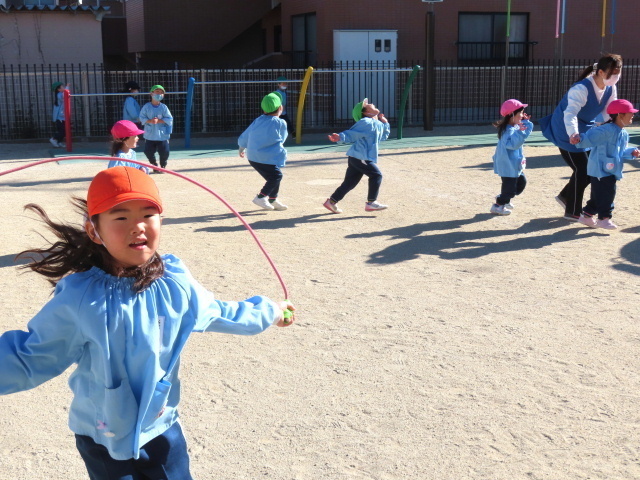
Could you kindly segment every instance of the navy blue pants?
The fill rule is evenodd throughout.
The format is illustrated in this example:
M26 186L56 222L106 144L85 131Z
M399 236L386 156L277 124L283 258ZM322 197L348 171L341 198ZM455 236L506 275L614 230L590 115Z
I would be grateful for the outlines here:
M582 210L584 191L590 182L590 178L587 174L587 167L589 152L571 152L559 148L562 158L572 170L572 174L568 182L558 196L565 201L566 206L565 215L579 216Z
M611 218L617 189L617 180L615 176L609 175L599 179L595 177L590 177L591 191L591 195L584 208L583 212L590 216L598 215L599 219Z
M502 181L501 192L499 196L497 197L496 202L499 205L505 205L510 202L512 198L520 194L524 191L527 182L524 174L522 174L518 177L501 177Z
M376 164L370 161L365 161L349 156L347 170L343 182L330 197L333 201L338 202L344 198L348 192L355 188L365 174L368 178L368 190L367 201L370 202L377 200L382 179L382 174Z
M56 141L61 142L65 139L66 135L65 125L65 121L57 120L55 122L56 131L53 135L53 137Z
M158 152L161 168L166 168L170 152L169 142L168 140L160 141L149 140L145 140L144 153L147 158L152 165L157 166L155 155L156 151Z
M105 447L96 443L89 436L76 435L76 445L84 461L89 474L90 480L193 480L189 470L189 460L186 443L180 426L177 422L161 435L153 439L142 447L139 459L122 460L114 460Z
M250 165L266 180L266 182L259 193L270 198L275 198L278 196L280 184L283 177L283 173L277 165L275 165L260 163L249 160Z

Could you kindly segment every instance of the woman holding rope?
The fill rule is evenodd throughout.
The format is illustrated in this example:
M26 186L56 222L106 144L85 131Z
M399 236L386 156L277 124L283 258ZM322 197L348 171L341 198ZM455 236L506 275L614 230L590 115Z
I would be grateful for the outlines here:
M616 84L621 76L622 56L615 54L608 54L599 59L598 62L584 70L578 80L566 93L552 114L539 120L539 122L544 136L559 148L562 158L573 171L569 181L555 198L565 209L564 218L571 221L578 221L582 209L584 192L589 183L589 178L587 174L588 149L576 147L581 133L585 133L596 124L596 120L603 121L609 120L606 111L608 104L617 99Z

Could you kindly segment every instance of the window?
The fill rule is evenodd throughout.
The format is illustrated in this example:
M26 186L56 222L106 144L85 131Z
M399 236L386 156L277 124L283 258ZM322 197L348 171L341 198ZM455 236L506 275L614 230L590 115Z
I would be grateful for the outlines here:
M507 25L507 16L505 12L495 13L474 13L460 12L458 26L458 60L482 60L487 61L504 60L505 56ZM509 57L515 59L528 59L528 33L529 13L511 13L511 19L509 43Z
M316 44L316 13L306 13L308 14L297 15L292 17L292 41L293 67L302 68L315 65L317 49Z
M278 26L274 26L274 36L273 41L274 39L274 44L273 51L276 52L281 52L282 50L282 26L280 25L276 25Z

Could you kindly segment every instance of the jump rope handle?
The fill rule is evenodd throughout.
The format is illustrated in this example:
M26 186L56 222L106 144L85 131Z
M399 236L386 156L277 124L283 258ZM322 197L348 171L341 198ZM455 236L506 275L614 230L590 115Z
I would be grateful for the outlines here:
M291 323L291 318L293 317L293 313L291 310L287 309L283 311L284 324L285 323L286 324ZM288 299L283 300L288 303L290 303Z

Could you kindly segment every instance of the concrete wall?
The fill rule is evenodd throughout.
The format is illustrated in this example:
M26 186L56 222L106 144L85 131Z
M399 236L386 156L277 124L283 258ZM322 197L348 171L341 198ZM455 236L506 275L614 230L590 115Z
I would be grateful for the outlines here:
M45 64L102 63L103 59L102 40L102 25L92 13L75 13L63 11L45 12L37 12L18 11L20 12L0 13L0 60L4 64Z

